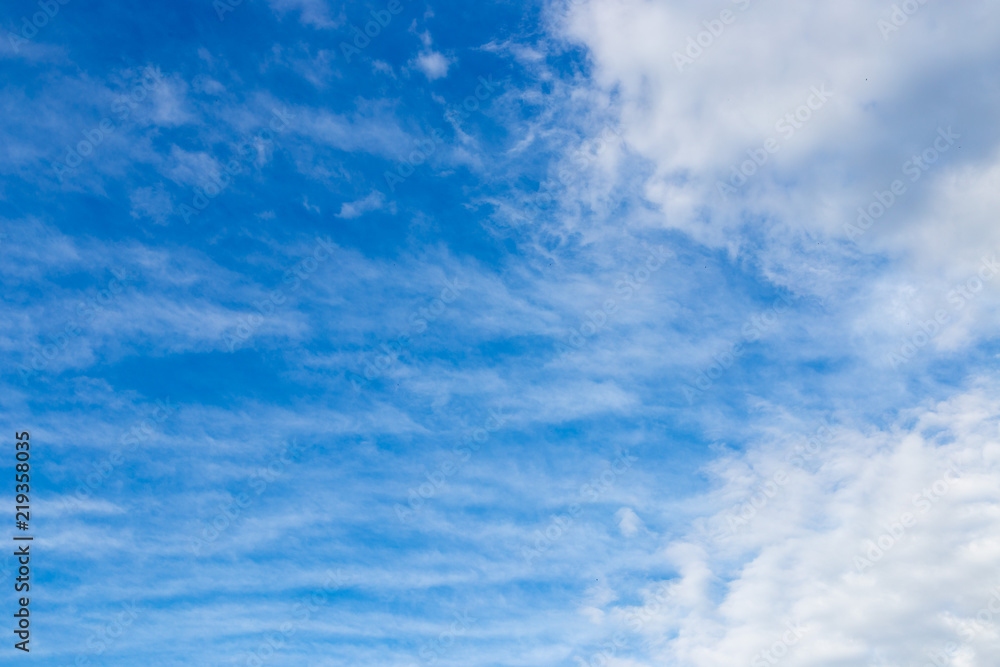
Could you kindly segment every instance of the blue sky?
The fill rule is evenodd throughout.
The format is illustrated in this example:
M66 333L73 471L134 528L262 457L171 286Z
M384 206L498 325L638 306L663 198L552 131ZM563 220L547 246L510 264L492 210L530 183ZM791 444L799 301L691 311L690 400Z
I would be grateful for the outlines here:
M32 432L36 547L31 660L47 665L146 665L829 666L987 665L1000 647L991 598L997 586L1000 456L997 409L1000 162L997 8L987 1L768 5L754 1L579 0L536 3L334 3L327 0L257 0L128 5L14 1L0 13L3 119L0 123L0 242L4 303L0 391L7 430Z

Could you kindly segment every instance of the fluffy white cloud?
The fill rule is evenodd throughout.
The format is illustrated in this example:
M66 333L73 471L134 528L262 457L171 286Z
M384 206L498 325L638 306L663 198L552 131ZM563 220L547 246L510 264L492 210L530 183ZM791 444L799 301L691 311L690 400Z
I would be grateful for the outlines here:
M415 66L430 80L438 79L447 76L448 69L451 63L449 59L439 52L433 51L427 51L418 55L414 62Z
M654 663L718 667L734 665L924 665L945 654L957 665L986 667L1000 651L1000 577L994 568L1000 553L1000 410L995 384L987 384L932 407L917 408L886 430L859 430L821 425L808 437L764 443L744 454L715 462L714 471L722 483L712 497L718 511L684 538L672 542L660 553L678 571L678 578L647 588L645 606L618 606L615 617L645 635Z
M637 534L644 527L642 521L632 508L623 508L616 513L616 517L621 534L625 537L631 537Z
M711 244L733 244L731 232L746 223L748 215L780 219L791 226L827 235L834 241L846 240L845 225L858 217L855 211L900 177L909 188L879 226L905 225L914 207L923 207L939 181L962 183L964 216L951 215L946 229L938 222L926 231L936 240L944 233L975 244L994 237L978 219L992 208L995 189L973 185L994 171L997 100L980 86L980 73L996 68L1000 38L997 22L984 20L985 6L978 2L959 10L913 0L913 15L894 18L900 29L888 32L880 22L893 21L893 5L855 1L826 5L772 5L743 0L712 8L696 2L655 2L648 0L594 0L574 5L560 23L566 36L586 48L594 65L594 83L617 96L621 128L628 146L651 164L654 171L645 184L645 195L664 212L662 224L682 229ZM901 172L905 162L933 145L939 128L950 127L963 138L934 165L927 165L919 182L911 183ZM930 47L943 31L963 36L945 52ZM921 251L947 256L952 244L927 243L923 233ZM894 250L908 250L914 246L913 238L891 244ZM980 96L972 104L962 103L970 94Z

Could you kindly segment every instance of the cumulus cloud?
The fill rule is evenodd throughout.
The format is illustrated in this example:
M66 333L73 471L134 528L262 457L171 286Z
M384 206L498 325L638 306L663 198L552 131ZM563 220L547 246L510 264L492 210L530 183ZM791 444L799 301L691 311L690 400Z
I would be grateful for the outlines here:
M415 66L430 80L434 80L446 77L450 64L450 60L441 53L434 51L428 51L422 53L417 56L414 62Z
M620 94L619 122L630 148L649 161L654 171L645 183L645 195L664 212L663 221L713 244L726 245L726 231L740 228L744 211L775 217L838 241L846 240L845 226L857 218L856 208L869 204L875 191L886 191L893 180L902 179L909 189L878 226L909 228L908 221L932 199L938 182L969 183L962 207L970 214L934 220L938 234L980 243L990 237L978 221L991 204L992 190L977 189L969 171L991 173L998 134L990 119L993 100L969 106L954 103L965 90L976 89L977 72L1000 61L997 24L979 20L979 8L949 13L925 3L895 32L884 35L879 25L890 17L894 7L857 1L822 7L778 7L745 0L710 9L693 2L651 2L647 0L600 0L572 6L560 23L567 38L585 46L594 63L594 84ZM962 140L922 169L920 182L910 182L902 172L905 162L932 146L943 126L964 137L975 135L984 141L977 149ZM948 54L945 75L928 75L927 67L936 57L925 46L941 21L963 36L962 44ZM925 244L921 241L898 239L892 249L934 254L942 261L948 258L952 242Z
M615 614L652 641L670 636L650 657L663 663L713 667L736 664L833 665L925 665L945 654L957 664L984 665L1000 650L1000 580L993 566L1000 554L1000 422L994 384L987 384L933 406L911 410L896 426L876 431L822 425L796 439L761 443L746 453L714 462L714 473L722 483L713 496L719 512L698 523L694 532L667 545L661 553L678 576L645 588L646 606L616 606Z
M632 508L622 508L616 513L616 517L621 534L625 537L632 537L644 528L642 521Z
M432 48L433 40L430 32L426 30L420 33L416 33L416 19L409 28L411 33L417 34L423 46L422 51L411 61L411 65L417 68L431 81L446 77L452 60Z

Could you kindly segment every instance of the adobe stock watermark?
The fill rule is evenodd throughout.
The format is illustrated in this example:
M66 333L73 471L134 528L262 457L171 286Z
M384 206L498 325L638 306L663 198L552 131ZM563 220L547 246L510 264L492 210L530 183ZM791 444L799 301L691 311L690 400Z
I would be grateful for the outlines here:
M338 568L336 571L329 570L325 572L322 588L318 591L311 592L308 599L297 602L293 607L292 611L295 617L282 623L275 632L267 633L254 650L245 652L242 664L246 667L260 667L270 660L277 652L286 646L288 642L298 631L300 626L311 618L313 614L330 602L331 593L343 588L349 581L348 577Z
M931 319L919 321L919 330L904 339L896 351L886 355L886 361L895 370L912 360L916 355L942 332L951 320L951 315L946 309L937 309ZM947 299L955 312L960 311L983 291L985 283L991 281L1000 271L1000 265L997 261L996 254L991 257L983 257L979 268L974 275L948 292Z
M196 556L200 556L205 548L218 540L220 536L239 521L244 515L246 510L285 472L286 468L296 462L293 457L301 453L305 448L293 438L268 465L256 469L246 479L245 488L235 495L230 494L230 502L218 504L218 511L201 530L200 534L191 539L187 549Z
M572 329L564 342L558 341L555 345L560 357L572 351L579 351L606 326L623 305L628 303L634 297L673 254L670 250L661 245L654 248L646 247L649 253L645 261L639 260L637 268L628 271L614 285L615 294L621 296L621 303L614 297L604 300L597 309L585 312L585 319L579 327Z
M212 7L215 11L220 22L224 22L226 14L233 12L239 6L243 3L243 0L213 0Z
M647 595L642 606L637 608L632 607L624 615L630 631L638 634L645 626L647 622L665 610L669 608L669 602L675 598L676 594L671 582L667 581L658 583L654 590Z
M63 354L71 341L83 335L83 327L92 323L99 313L103 312L120 298L135 277L122 267L108 270L114 277L108 282L106 287L98 291L96 296L77 302L76 315L65 324L62 332L57 334L48 342L42 341L42 345L33 345L34 352L28 365L19 364L17 370L22 383L27 384L34 375L47 369L48 365Z
M234 327L223 335L223 341L231 353L253 336L261 325L287 300L286 287L277 287L269 292L268 297L251 305L259 312L243 316ZM329 260L335 253L338 247L330 238L316 237L316 244L311 255L297 262L295 266L285 271L282 280L282 285L286 286L289 293L295 293L322 264Z
M748 497L732 507L726 518L727 530L716 537L727 539L750 525L751 521L786 487L790 474L794 468L803 468L816 457L825 445L832 441L833 435L832 424L824 423L808 438L794 447L785 460L788 465L773 472L768 479L758 483Z
M772 474L770 478L757 484L755 490L743 501L734 505L727 519L727 526L730 535L734 535L741 529L746 527L753 519L788 482L788 474L786 470L780 469Z
M601 643L598 649L591 653L588 659L577 656L572 657L578 667L605 667L610 664L610 661L616 657L620 651L631 648L624 633L618 632L613 635L609 641L605 641Z
M352 37L351 42L340 41L339 47L347 62L351 62L352 57L358 55L372 43L392 21L393 17L399 14L404 10L400 0L389 0L384 9L370 11L371 19L364 24L363 29L351 24Z
M492 73L478 77L478 84L471 94L465 97L460 104L448 106L444 113L444 117L454 128L459 129L462 121L467 120L481 108L481 103L492 97L497 89L505 85L506 81L497 82L493 81L493 76Z
M460 614L454 613L455 620L432 641L421 646L418 652L421 663L430 665L436 663L455 644L457 639L466 635L473 626L477 623L477 619L472 618L467 611Z
M444 139L438 129L433 129L429 139L416 140L414 147L396 167L394 171L385 170L383 176L390 193L394 193L399 186L415 173L417 168L426 163L428 159L436 153L438 146L444 144ZM481 103L487 101L503 83L494 82L491 74L486 77L479 76L478 84L470 95L465 98L461 105L448 106L444 112L444 118L456 131L460 131L460 122L467 119L481 108Z
M435 154L439 145L443 144L444 140L438 129L432 129L430 139L415 140L414 146L405 159L398 163L394 171L385 170L383 176L390 193L395 193L396 187L404 182L415 173L416 169L425 163L429 157Z
M797 621L785 621L786 632L768 648L755 655L751 662L751 667L770 667L777 664L790 653L792 647L798 643L805 633Z
M957 631L962 642L948 642L943 646L941 651L930 651L926 654L931 660L922 667L944 667L951 664L952 660L958 657L963 648L975 640L978 635L996 632L995 623L995 618L1000 612L1000 585L993 587L989 600L976 614L974 620L963 620L958 626Z
M960 474L956 465L953 461L943 476L912 497L911 502L917 512L904 512L892 521L883 525L884 532L874 539L869 539L862 554L854 557L855 570L860 574L871 568L885 556L905 535L908 529L914 527L922 516L927 514L948 492L953 484L958 480ZM955 478L948 478L951 474Z
M723 9L717 19L705 20L702 24L705 29L692 36L688 37L685 51L674 51L673 58L678 72L683 73L685 67L693 65L708 49L712 47L725 31L728 26L736 22L738 15L729 9ZM733 4L737 5L741 11L746 11L751 4L751 0L732 0Z
M86 642L87 652L77 654L73 664L77 667L89 667L92 663L89 655L102 656L124 635L126 630L140 617L142 611L134 599L121 605L123 610L115 615L112 619L92 633Z
M778 153L783 145L781 139L788 141L814 117L814 113L822 109L834 93L826 89L826 84L810 87L810 93L802 104L792 111L787 113L775 122L774 127L782 139L767 137L762 146L745 151L749 158L732 167L728 182L716 181L716 188L721 197L727 200L730 195L735 194L769 161L771 155Z
M791 307L791 301L782 294L765 312L753 315L744 322L741 329L743 339L729 345L723 352L713 355L714 362L707 369L703 370L693 382L682 386L682 392L689 405L694 403L699 394L704 394L749 350L749 344L760 340L764 333L775 326Z
M907 191L907 184L901 179L894 179L884 191L874 191L872 201L865 207L858 207L858 218L854 224L846 224L844 230L849 239L855 242L871 228ZM961 135L953 132L950 125L947 129L937 128L938 136L928 147L919 154L914 155L902 164L901 170L911 183L919 180L938 160L941 156L947 153Z
M395 503L394 509L397 519L404 524L411 522L430 500L436 497L446 485L448 479L460 473L461 471L490 438L490 434L500 430L507 420L498 407L489 411L489 416L481 427L474 429L466 435L462 443L454 447L449 458L441 463L436 469L425 474L426 481L408 489L406 505Z
M67 175L75 173L81 164L95 154L97 148L103 144L105 140L117 131L122 129L134 110L162 83L162 75L158 69L148 66L143 69L142 76L127 94L119 94L111 105L112 116L105 116L94 126L82 132L83 138L73 146L67 145L65 154L61 161L52 164L52 168L59 181L63 182Z
M888 19L880 18L877 22L877 26L884 40L887 41L892 33L896 32L901 28L920 10L923 5L927 4L928 0L905 0L901 3L892 5Z
M499 225L495 219L484 218L483 226L490 233L500 238L505 238L532 225L532 229L537 228L537 219L545 216L546 208L556 202L556 192L560 186L565 187L575 183L579 177L601 157L610 145L624 146L624 140L619 130L608 123L602 129L599 135L587 141L569 157L568 164L558 167L555 179L549 179L542 183L538 191L526 198L526 211L513 213L509 221ZM557 245L562 245L563 239L559 237Z
M63 508L77 507L91 498L94 493L100 489L118 467L126 460L126 456L132 453L142 444L150 440L157 432L162 424L177 410L176 406L170 404L170 399L155 401L155 406L148 416L137 421L118 438L118 447L102 461L93 463L93 471L82 478L77 479L78 484L71 497L63 500Z
M177 212L184 220L189 225L192 217L200 215L216 197L232 185L236 177L252 162L258 146L271 142L277 133L285 132L294 116L285 111L272 110L268 127L249 138L244 137L237 146L237 156L222 164L223 169L218 177L212 176L200 187L193 188L194 192L190 204L181 204Z
M623 448L616 458L606 463L607 467L601 474L581 485L576 501L571 503L565 514L554 514L544 529L535 530L533 534L535 538L532 547L522 546L521 555L529 565L533 565L535 560L550 551L556 543L562 540L573 526L576 518L581 512L585 503L598 501L613 489L621 477L630 470L638 459Z
M36 37L41 29L48 25L58 14L61 6L69 4L70 0L39 0L37 4L41 11L36 12L29 17L21 16L22 21L19 33L8 32L8 40L15 54L20 52L20 48Z
M430 325L440 318L450 304L456 301L467 286L460 283L460 276L456 276L452 281L445 280L440 294L427 305L411 315L409 322L411 326L408 333L401 334L395 340L380 344L381 353L364 362L364 375L347 373L347 377L356 391L360 391L366 385L386 373L389 369L412 343L415 338L427 331Z

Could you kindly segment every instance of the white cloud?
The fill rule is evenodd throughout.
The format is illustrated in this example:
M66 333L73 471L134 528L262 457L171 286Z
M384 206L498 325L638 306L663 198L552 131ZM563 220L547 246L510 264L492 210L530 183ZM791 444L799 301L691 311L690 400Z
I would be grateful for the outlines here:
M715 473L725 482L714 495L719 512L661 552L680 575L664 588L648 587L648 607L619 606L618 619L631 621L650 640L672 637L650 656L654 663L715 667L748 664L802 666L924 664L954 642L958 664L986 667L1000 651L1000 608L994 600L1000 585L995 565L1000 553L1000 408L995 385L984 385L933 407L916 409L887 431L835 430L831 437L765 444L715 465ZM996 608L977 621L977 614L991 604ZM761 651L771 651L772 662Z
M451 61L441 53L432 50L423 52L417 56L414 62L415 66L430 80L434 80L446 77Z
M182 185L199 187L218 182L221 168L216 159L208 153L203 151L189 151L174 145L166 162L165 173L175 182Z
M154 106L151 116L158 125L173 126L194 122L195 117L188 109L187 93L188 85L183 79L176 75L172 77L161 78L151 92Z
M971 149L967 140L914 186L893 214L904 225L911 206L920 207L938 180L966 181L965 162L993 154L999 138L994 122L998 102L984 95L972 106L957 102L980 88L975 71L994 69L1000 58L1000 26L982 19L979 7L955 12L927 3L897 32L884 39L877 23L892 12L892 5L854 1L821 6L776 6L744 0L713 9L694 2L653 2L649 0L596 0L574 5L561 25L566 36L586 47L593 62L595 86L618 94L620 124L629 148L650 162L654 171L645 183L645 195L663 211L662 224L682 229L713 245L726 246L749 214L772 217L842 242L844 225L856 217L855 209L896 178L903 162L935 138L937 127L951 125L965 137L979 136L981 148ZM771 137L779 147L752 175L736 194L723 199L717 189ZM996 235L971 219L953 217L948 234L981 242ZM963 37L943 62L927 45L942 26ZM969 205L979 211L990 210L990 196L983 188ZM801 109L821 87L833 93L824 103L812 97L813 109ZM930 243L920 252L946 257L949 250ZM913 239L892 244L893 250L909 250ZM949 74L928 76L928 68L939 68Z
M361 216L368 212L381 210L386 207L384 195L379 191L374 191L360 200L343 203L337 217L348 219L353 219ZM391 212L395 212L395 203L391 202L388 207Z
M410 62L411 66L415 66L431 81L448 76L447 72L452 61L441 53L432 49L433 39L428 29L417 34L417 23L414 19L408 31L417 35L423 45L423 49L419 55ZM428 15L433 16L433 12Z
M344 21L342 13L336 20L331 18L326 0L268 0L268 2L277 15L282 16L288 12L299 11L301 24L312 26L316 28L331 29L339 27Z
M644 528L643 522L631 508L622 508L616 513L616 517L621 534L626 538L634 536Z

